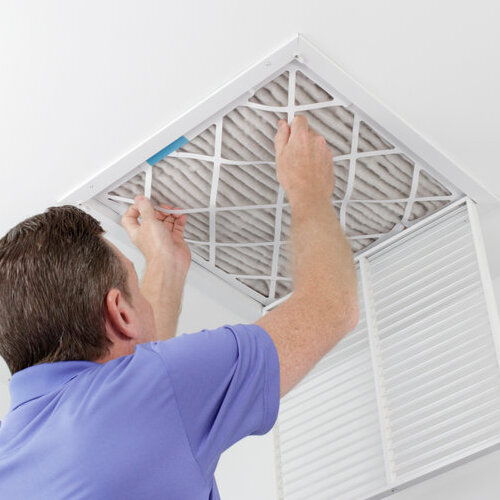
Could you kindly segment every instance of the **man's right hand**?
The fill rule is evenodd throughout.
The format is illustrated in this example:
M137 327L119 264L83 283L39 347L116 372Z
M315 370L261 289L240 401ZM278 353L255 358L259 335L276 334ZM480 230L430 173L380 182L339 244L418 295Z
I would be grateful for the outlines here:
M333 153L328 147L324 138L313 131L309 126L307 120L304 116L296 116L293 120L290 128L285 120L280 120L275 138L277 176L278 180L286 192L291 205L298 203L308 203L321 199L330 200L334 189Z

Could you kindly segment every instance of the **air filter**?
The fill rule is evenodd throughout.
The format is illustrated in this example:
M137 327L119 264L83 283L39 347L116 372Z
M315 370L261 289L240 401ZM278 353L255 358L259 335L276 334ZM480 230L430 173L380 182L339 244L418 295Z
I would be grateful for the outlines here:
M287 198L276 179L273 139L279 118L290 120L299 114L307 117L311 127L325 137L334 154L336 185L332 201L354 252L358 253L401 231L462 196L463 192L368 115L294 56L292 62L275 72L201 123L194 124L179 139L104 188L94 199L109 208L119 217L136 195L144 193L157 205L165 203L182 208L188 215L186 235L196 261L227 279L265 305L290 293L292 288L289 252L290 228L290 209Z

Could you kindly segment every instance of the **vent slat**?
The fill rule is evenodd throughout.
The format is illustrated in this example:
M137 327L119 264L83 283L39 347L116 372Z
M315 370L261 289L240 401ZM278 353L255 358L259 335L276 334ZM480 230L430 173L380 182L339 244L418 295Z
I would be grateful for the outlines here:
M474 296L466 297L466 299L451 305L446 311L446 315L442 315L442 311L438 311L431 313L420 319L415 321L404 329L396 330L384 336L380 341L383 351L388 350L392 343L396 344L405 340L427 334L432 331L435 325L456 325L452 322L459 322L466 321L474 312L481 311L484 318L484 302L481 301L481 294L479 290ZM473 298L478 299L473 302Z
M404 335L421 327L421 325L432 321L445 314L452 314L456 311L463 311L469 304L474 303L478 307L484 308L483 294L481 289L475 288L464 293L462 289L453 293L453 297L447 296L440 300L441 309L435 309L430 311L426 311L426 314L421 317L413 316L411 322L402 328L405 321L401 320L398 322L379 330L382 343L385 338L389 338L393 336Z
M492 358L491 348L487 346L481 345L468 352L463 353L456 357L445 361L444 363L433 367L427 371L420 371L418 375L409 380L404 380L405 374L394 377L387 382L390 383L390 389L387 390L387 394L392 397L393 395L409 389L413 387L418 387L429 381L434 382L438 381L439 377L449 371L459 371L468 369L468 363L476 362L480 360L486 362L490 362Z
M380 340L380 362L384 391L384 402L388 417L391 460L395 479L429 469L437 462L444 463L473 442L472 435L477 440L489 435L491 439L500 438L500 375L472 234L468 223L466 210L462 209L441 222L437 222L419 238L415 235L407 245L402 241L395 250L388 248L380 259L375 255L370 262L370 277L373 282L373 307L375 311L377 334Z
M451 287L458 281L462 281L466 279L473 280L477 283L478 275L476 266L469 264L468 269L465 262L464 267L457 271L451 273L449 269L443 268L439 269L429 275L424 284L419 280L412 282L405 286L399 295L392 294L389 298L386 290L385 293L374 294L374 300L378 303L377 313L380 318L388 319L393 314L399 312L415 305L417 301L428 296L432 293L438 293L447 287Z
M419 274L419 271L431 272L446 264L451 257L455 261L464 260L473 254L473 249L472 242L464 235L459 241L453 240L440 241L432 253L427 254L425 258L421 259L415 258L408 259L404 262L399 262L391 269L386 270L383 274L383 278L378 279L373 277L376 283L374 290L376 294L387 287L391 287L395 281L403 283L405 278L409 276L415 276Z
M459 343L457 338L449 339L439 344L432 346L418 354L412 357L408 357L398 363L393 364L385 370L384 374L386 381L396 384L400 377L410 377L417 372L422 372L435 365L442 366L443 363L457 361L457 354L461 353L465 350L467 355L474 351L471 349L467 352L468 347L476 349L483 348L491 350L491 344L481 343L481 341L489 339L488 332L484 332L475 336L469 336Z
M461 433L457 437L452 440L423 453L412 457L406 460L399 460L398 469L402 470L406 470L415 465L419 466L427 460L431 459L436 461L436 457L446 453L450 453L462 447L465 449L469 446L472 446L478 442L485 441L500 437L500 420L497 415L493 415L487 425L482 422L479 424L479 428L471 432Z
M342 428L344 424L353 425L359 425L357 417L366 415L374 410L372 409L367 410L367 400L352 402L348 405L334 413L329 414L326 412L319 415L312 421L303 422L302 424L293 426L293 432L307 431L307 440L303 435L299 438L283 438L282 443L282 451L284 454L308 442L312 442L316 438L323 438L322 433L326 426L333 426L335 423L335 428ZM281 432L285 435L288 429L280 425Z
M337 479L337 485L341 485L345 480L351 477L349 473L354 472L357 474L368 468L373 468L372 460L377 458L377 449L372 449L368 451L364 448L358 450L354 450L346 455L343 459L336 459L335 472ZM301 467L296 470L301 472L299 474L295 471L291 472L290 477L285 486L289 488L300 481L306 479L313 484L318 477L317 472L324 477L325 472L328 476L332 474L331 465L326 462L319 467L313 462L309 462L309 467ZM380 462L379 471L384 468Z
M366 350L354 358L352 358L340 365L337 370L326 371L311 380L304 380L303 384L291 393L289 398L283 404L283 411L287 411L294 406L298 406L306 401L302 399L309 400L316 393L321 391L320 384L324 381L330 381L336 385L346 384L351 380L370 370L369 361L369 354Z
M486 393L493 398L479 403L478 398L454 407L455 412L448 414L446 420L439 420L431 425L431 419L427 419L427 424L424 428L417 431L414 428L411 433L406 435L400 433L397 444L393 449L397 455L400 451L404 454L415 451L413 447L423 442L429 443L429 436L446 429L452 426L452 429L447 431L449 433L460 432L463 428L483 419L485 415L498 415L500 411L500 395L498 390ZM438 438L443 438L447 435L442 432ZM441 416L447 415L442 411ZM474 403L474 406L470 406Z
M339 409L332 405L330 407L326 406L309 418L297 421L293 424L288 425L282 424L280 428L283 433L290 431L294 433L307 431L308 435L308 440L313 440L317 435L321 435L321 430L332 422L340 428L346 423L353 423L359 418L364 416L372 411L366 409L374 398L367 387L362 395L358 398L343 402L344 408ZM283 450L287 449L290 443L295 441L283 438ZM295 438L300 444L304 438Z
M475 383L443 398L438 401L434 401L412 412L413 419L408 422L405 413L397 417L391 414L392 430L392 436L397 439L406 432L411 432L435 420L438 420L448 413L457 411L464 403L464 398L467 398L467 404L476 404L477 401L487 397L496 397L498 394L498 375L496 374L486 379L482 379Z
M438 239L443 236L443 227L446 227L446 234L456 234L456 230L468 232L467 219L459 208L457 211L452 211L443 215L438 219L433 221L428 224L425 231L420 231L417 233L401 239L389 248L385 248L372 259L373 264L381 266L385 265L389 262L403 258L408 254L413 253L414 249L426 244L430 240Z
M317 495L327 494L326 498L332 498L328 495L337 495L333 498L353 498L350 496L342 497L342 495L348 494L352 486L357 485L361 482L372 482L375 477L380 477L380 472L367 465L363 470L357 471L353 471L348 475L341 488L336 479L335 475L329 474L314 482L308 481L297 486L292 493L290 491L288 498L296 500L300 499L323 498ZM308 489L307 494L310 496L303 496L305 487Z
M455 324L450 324L450 318L447 317L438 324L434 324L427 328L421 330L418 335L403 338L397 342L393 340L386 346L382 350L386 362L390 364L399 358L401 352L411 353L425 348L429 344L440 341L442 337L448 337L454 333L457 329ZM460 334L468 332L483 327L489 327L488 322L483 314L469 314L462 322L462 329Z
M424 407L427 401L441 401L445 396L448 390L456 393L468 383L472 383L480 377L487 378L492 369L491 364L483 365L484 358L479 357L463 366L456 367L454 370L448 370L441 376L439 380L432 379L411 389L407 389L400 392L400 394L394 394L391 399L391 405L393 418L397 418L397 413L403 413L408 411L414 406L420 406ZM412 411L416 411L415 407Z
M392 273L387 275L385 280L377 282L377 285L373 287L375 297L379 298L384 295L389 291L393 291L396 287L403 286L413 281L417 278L432 272L438 271L452 259L455 263L456 269L461 269L457 266L469 263L473 254L470 247L461 247L442 255L438 258L432 259L428 261L414 261L408 266L399 268Z
M396 330L401 330L408 326L415 326L415 320L420 320L424 319L431 314L442 314L448 308L455 308L462 302L466 302L481 295L482 291L477 285L477 283L472 283L452 292L451 292L420 309L409 314L405 317L391 323L390 325L386 323L378 329L382 336L387 334Z
M412 290L421 286L428 286L429 281L434 282L437 280L445 281L445 278L449 278L449 271L456 269L456 262L449 262L433 272L422 274L421 277L413 280L409 279L407 283L402 283L400 280L398 288L391 293L381 293L380 296L375 293L373 294L378 301L379 306L378 310L379 312L384 310L387 304L395 305L398 304L397 297L405 297L405 295L412 292ZM477 271L477 267L474 262L466 261L462 269L465 272Z
M410 303L405 307L398 308L396 312L390 313L386 310L378 308L379 314L383 319L378 322L380 328L383 329L384 325L393 324L399 324L402 315L406 318L410 315L418 314L420 315L429 308L441 303L440 301L444 294L446 298L455 297L451 292L458 286L462 295L471 290L479 288L477 282L477 273L467 275L453 276L451 280L445 285L432 284L412 294L408 294L407 300Z
M288 474L295 474L297 470L302 471L304 466L314 465L314 461L311 457L315 455L321 458L323 468L329 463L328 458L331 456L332 450L336 450L341 446L337 439L339 434L345 436L345 430L342 432L337 432L337 436L329 435L314 446L308 446L300 449L300 453L290 453L286 459L289 461ZM356 428L361 432L352 437L352 441L359 445L358 451L360 454L364 450L370 449L369 445L373 437L367 429L373 430L376 426L376 415L370 414L364 416L364 421ZM345 449L346 451L350 450L351 454L347 453L346 458L356 451L348 445ZM377 448L375 447L370 450L374 453L378 453ZM361 439L364 431L365 440ZM336 468L340 462L336 462ZM311 444L308 441L307 445Z
M326 458L330 460L335 456L335 464L344 459L359 451L370 449L378 443L378 438L373 433L373 429L376 428L376 422L372 421L361 427L356 427L356 433L347 436L345 432L329 433L328 439L318 440L313 443L308 442L299 449L295 448L288 450L283 450L283 457L289 461L290 465L289 473L294 471L293 467L309 461Z
M401 269L393 274L386 283L380 283L374 291L374 297L378 300L386 297L388 293L397 293L400 287L412 286L418 279L429 274L440 273L445 266L449 263L450 259L454 259L454 266L449 266L450 273L454 267L456 272L461 273L460 266L464 266L470 263L473 254L465 252L469 249L460 249L459 251L453 252L448 255L430 262L420 262L413 265L412 269Z
M301 408L296 408L294 412L290 412L287 416L286 422L283 423L283 429L287 429L288 426L296 426L300 421L305 420L309 422L315 417L319 417L325 412L330 412L341 405L360 398L363 398L365 394L372 389L366 386L371 384L371 373L367 370L365 377L356 380L354 384L335 392L335 398L327 399L323 397L317 397L313 400L309 399L306 408L303 404ZM310 412L314 413L314 417L309 416Z
M428 261L434 256L441 254L443 249L453 248L460 249L465 242L467 248L471 245L470 239L468 234L464 233L463 226L458 226L436 237L422 241L419 239L415 239L412 248L405 246L405 254L398 256L396 253L391 255L391 264L388 264L381 259L375 257L372 261L371 268L372 276L377 283L384 283L389 275L402 269L407 267L417 261Z

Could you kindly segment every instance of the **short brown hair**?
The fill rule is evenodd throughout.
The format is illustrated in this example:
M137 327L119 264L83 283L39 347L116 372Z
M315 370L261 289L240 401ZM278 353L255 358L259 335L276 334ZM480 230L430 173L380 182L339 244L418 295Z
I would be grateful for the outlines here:
M11 229L0 241L0 354L5 360L12 374L37 363L73 360L97 360L107 352L111 342L106 335L103 309L107 292L113 288L119 288L130 301L127 270L116 253L102 236L104 232L99 222L87 213L73 205L48 208L44 213L28 218Z

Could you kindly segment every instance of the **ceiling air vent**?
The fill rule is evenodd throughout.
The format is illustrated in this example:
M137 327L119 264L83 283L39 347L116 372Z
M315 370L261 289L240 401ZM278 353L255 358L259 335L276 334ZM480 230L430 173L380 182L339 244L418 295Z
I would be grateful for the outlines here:
M285 194L276 181L273 140L278 120L303 114L334 151L336 183L332 201L357 259L362 317L358 327L318 363L311 373L282 400L276 436L281 499L377 498L499 445L500 386L498 317L473 202L498 204L498 200L406 125L300 35L213 94L61 201L80 205L102 220L116 238L128 241L119 221L135 195L145 193L155 204L168 203L188 214L186 234L195 261L264 305L264 310L274 307L292 291L289 248L291 213Z

